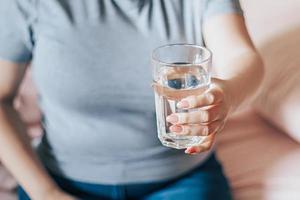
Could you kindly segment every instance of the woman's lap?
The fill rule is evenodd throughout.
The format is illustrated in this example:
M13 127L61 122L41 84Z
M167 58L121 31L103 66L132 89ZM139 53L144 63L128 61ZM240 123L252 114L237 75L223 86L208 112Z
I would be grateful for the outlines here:
M103 185L83 183L69 180L55 176L53 177L59 186L64 190L69 193L79 197L79 198L84 200L113 199L133 199L156 200L183 200L187 199L192 200L230 200L231 198L229 187L225 177L224 177L221 166L213 154L205 163L189 173L177 179L170 181L151 183L123 185ZM19 192L19 200L30 200L24 191L20 187Z

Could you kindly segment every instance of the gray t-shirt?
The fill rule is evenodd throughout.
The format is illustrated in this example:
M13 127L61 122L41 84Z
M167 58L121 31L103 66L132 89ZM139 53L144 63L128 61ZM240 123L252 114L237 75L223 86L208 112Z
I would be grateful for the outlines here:
M150 53L155 47L168 43L190 43L203 44L201 32L203 21L212 16L223 13L242 13L238 0L0 0L0 58L16 62L25 62L32 61L33 76L40 95L40 106L43 113L43 126L45 134L37 150L42 162L53 172L75 180L93 183L112 184L147 182L169 179L184 174L204 161L209 153L192 156L185 155L182 151L163 147L157 138L155 117L153 92L150 86L151 80Z

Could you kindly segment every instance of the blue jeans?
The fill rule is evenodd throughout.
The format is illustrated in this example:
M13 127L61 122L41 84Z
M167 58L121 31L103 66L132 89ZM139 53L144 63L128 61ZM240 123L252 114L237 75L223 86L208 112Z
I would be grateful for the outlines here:
M154 200L230 200L231 198L230 190L226 179L224 175L220 164L213 154L207 161L195 169L184 175L178 178L171 180L158 182L121 185L110 185L92 184L75 181L53 175L52 176L58 185L65 191L83 200L120 200L131 199ZM19 200L31 200L29 198L22 188L19 188L18 194L19 196Z

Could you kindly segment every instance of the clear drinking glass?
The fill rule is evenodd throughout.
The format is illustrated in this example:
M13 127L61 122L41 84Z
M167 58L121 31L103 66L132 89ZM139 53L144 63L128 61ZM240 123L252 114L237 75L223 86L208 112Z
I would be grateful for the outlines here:
M166 117L172 113L189 112L193 111L195 109L180 109L176 107L177 102L186 97L195 94L199 95L207 90L210 84L210 76L212 57L212 53L204 47L196 45L186 44L171 44L156 48L152 54L153 76L153 86L155 93L155 100L158 136L163 145L174 148L181 149L196 145L197 144L202 143L206 136L200 136L178 135L170 131L171 124L166 121Z

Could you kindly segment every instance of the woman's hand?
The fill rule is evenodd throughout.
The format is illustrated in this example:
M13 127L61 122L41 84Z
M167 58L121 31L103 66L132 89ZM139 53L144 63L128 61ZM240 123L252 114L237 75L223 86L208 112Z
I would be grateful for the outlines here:
M167 116L166 120L172 124L170 128L171 131L180 135L207 136L204 141L204 142L196 146L190 147L186 149L185 153L190 154L194 154L202 152L207 151L211 148L214 142L215 136L223 127L227 116L231 109L232 105L232 99L229 91L226 86L226 81L221 80L217 79L213 79L210 87L205 93L192 95L180 100L177 105L178 108L185 109L194 109L189 112L175 113Z

